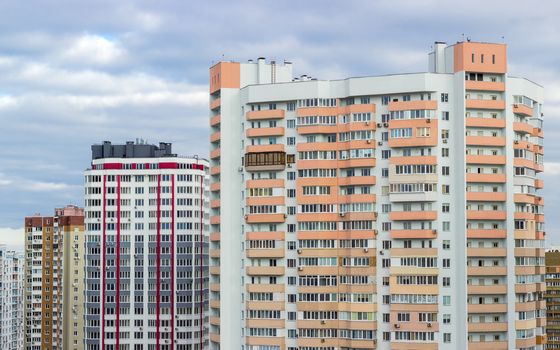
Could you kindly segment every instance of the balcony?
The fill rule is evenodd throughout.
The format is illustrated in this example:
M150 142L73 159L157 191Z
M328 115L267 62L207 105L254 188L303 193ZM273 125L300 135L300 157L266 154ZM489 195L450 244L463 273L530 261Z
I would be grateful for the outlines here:
M438 106L437 100L416 100L414 101L405 101L389 102L389 111L415 110L436 110Z
M392 239L416 239L416 238L420 239L424 238L425 239L435 239L437 235L437 230L427 229L411 229L409 230L391 230L390 233Z
M274 109L272 110L250 111L249 110L246 114L246 119L250 121L252 120L275 119L283 119L285 116L285 110L281 109Z
M466 145L479 146L500 146L502 147L506 145L506 138L497 136L496 137L492 136L466 136Z
M501 110L505 109L505 101L503 100L485 100L471 99L467 99L466 102L466 108L471 109L482 109L497 110Z
M246 136L249 137L260 137L279 136L283 136L285 132L285 131L284 127L269 127L267 128L251 128L246 130Z
M467 90L490 91L505 91L505 83L501 82L479 81L472 80L469 80L465 81L465 89Z
M467 175L466 173L466 178L467 182L478 183L505 183L506 181L506 174L484 174L472 173L468 173Z
M392 202L432 202L437 201L438 196L437 192L413 192L409 193L389 193L389 200Z
M503 155L468 155L467 154L466 159L467 164L488 164L505 165L506 163L506 157Z
M508 254L506 248L467 248L467 256L470 257L504 257Z
M507 267L503 266L468 266L467 269L467 274L470 276L498 276L507 275Z
M220 107L221 103L221 99L219 98L216 99L210 102L210 109L213 110L214 110Z
M508 330L507 323L503 322L489 322L487 323L469 323L468 326L468 331L471 332L505 332Z
M404 211L398 212L393 211L389 215L390 220L395 221L430 221L437 220L437 211Z
M260 153L246 153L244 159L244 163L246 171L266 171L268 170L277 171L285 169L286 165L286 152L262 152Z
M246 153L258 153L277 152L285 152L285 148L284 144L264 144L262 145L252 145L246 146Z
M280 276L284 274L284 272L285 268L281 266L249 266L247 267L246 268L246 273L251 276L256 275L276 276Z
M286 218L286 214L249 214L245 216L245 218L246 222L251 224L262 223L281 223L285 222Z
M485 128L483 127L492 128L505 128L506 124L506 123L505 119L491 118L466 117L466 126L469 127L480 127Z
M482 210L467 210L467 220L506 220L507 214L506 216L506 211Z
M490 313L503 313L507 312L507 304L468 304L468 312L471 313L481 313L485 314Z
M530 117L533 116L533 109L526 105L522 104L513 104L513 113L522 115Z
M468 294L479 295L490 295L503 294L507 294L507 285L469 285L468 284L467 289Z
M467 192L466 199L467 197L467 201L481 201L498 202L502 202L506 201L508 195L504 192Z
M210 119L210 126L213 127L218 126L221 122L221 115L218 114Z

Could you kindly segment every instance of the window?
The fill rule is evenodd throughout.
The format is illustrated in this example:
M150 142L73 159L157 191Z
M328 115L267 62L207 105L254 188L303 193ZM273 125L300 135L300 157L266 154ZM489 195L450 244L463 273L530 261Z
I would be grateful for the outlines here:
M442 185L442 193L445 194L449 194L450 192L450 185Z
M295 137L288 137L287 140L287 145L295 145L295 141L296 141Z
M450 324L451 322L451 314L443 314L442 318L443 322L443 324Z
M495 64L495 54L493 54L492 57L492 64Z
M443 339L444 343L450 343L451 341L451 333L444 333L443 335Z
M443 259L442 264L443 262L443 268L450 268L450 259L448 258L444 258L446 259Z
M391 157L391 150L382 150L382 159L387 159Z
M388 96L382 96L382 105L388 105L390 100L390 97Z
M410 313L398 313L397 316L397 321L400 322L410 322Z
M446 306L450 306L451 304L451 296L443 296L443 305Z
M429 137L430 135L430 130L432 130L428 127L418 127L420 128L416 128L416 136L419 137Z
M296 120L294 119L288 119L287 122L287 128L292 128L292 129L296 127Z
M387 168L382 168L382 177L388 177L389 175L389 169Z
M447 120L445 121L449 120L449 112L447 111L443 111L442 114L442 120Z
M446 287L450 287L450 279L452 278L448 277L443 277L442 282L443 282L443 286Z
M449 130L445 129L442 129L441 132L441 138L444 139L448 139L449 137Z
M449 157L449 148L442 148L442 157Z
M441 93L441 102L448 102L448 93Z
M442 245L444 250L446 250L450 249L450 240L443 240L443 241Z
M442 175L449 175L450 173L450 167L448 166L442 166Z
M450 211L450 204L448 203L442 203L442 212L447 213Z

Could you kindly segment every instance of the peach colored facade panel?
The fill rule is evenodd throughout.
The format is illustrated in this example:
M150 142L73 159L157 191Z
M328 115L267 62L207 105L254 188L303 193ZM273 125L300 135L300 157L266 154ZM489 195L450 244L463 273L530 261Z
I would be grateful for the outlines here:
M223 88L240 88L240 63L234 62L221 62L210 68L210 93L213 93Z
M485 43L471 42L463 42L455 44L454 48L454 72L465 71L487 73L498 73L505 74L507 71L507 46L503 44Z

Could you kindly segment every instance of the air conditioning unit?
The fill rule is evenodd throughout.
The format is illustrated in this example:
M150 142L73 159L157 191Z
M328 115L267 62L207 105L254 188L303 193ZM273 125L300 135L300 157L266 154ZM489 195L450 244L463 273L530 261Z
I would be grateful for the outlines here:
M515 102L513 105L514 108L517 108L518 106L517 102L516 104Z
M298 266L298 271L303 271L303 266Z
M381 127L384 125L381 123L377 123L377 127Z
M299 254L303 253L302 252L302 249L298 249L297 252Z
M339 213L340 218L341 217L344 217L346 215L344 214L346 213L343 212Z
M384 123L383 125L384 127L388 127L389 126L388 123Z
M432 230L433 235L434 234L437 234L437 230L433 229L435 230Z
M381 142L380 140L378 143L379 146L382 146L383 144L382 140Z
M400 325L396 323L395 325L394 323L394 327L398 329L399 327L400 329Z
M324 343L325 341L324 337L322 340L321 338L321 343Z
M322 325L326 324L326 321L325 320L321 320L321 324L324 324Z
M431 123L431 119L426 119L426 123Z
M442 142L445 144L447 144L448 140L447 139L443 139Z
M365 123L366 126L369 126L370 124L369 120L368 122L367 120Z
M238 167L238 172L242 172L243 171L243 167Z
M430 328L432 327L432 323L427 323L427 327Z
M384 252L383 251L379 251L380 256L381 255L384 255Z
M514 144L519 144L519 141L518 140L514 140Z
M371 140L369 139L367 140L366 141L367 144L371 144Z
M368 248L363 248L363 252L366 253L368 253L369 249L368 251Z

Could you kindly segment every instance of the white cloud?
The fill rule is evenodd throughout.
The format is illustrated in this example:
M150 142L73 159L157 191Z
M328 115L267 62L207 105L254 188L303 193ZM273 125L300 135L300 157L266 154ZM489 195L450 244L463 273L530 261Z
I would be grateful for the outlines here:
M67 190L78 187L71 185L65 183L55 182L31 181L24 181L20 186L30 191L40 192L59 191Z
M12 184L12 181L10 179L6 178L4 174L0 173L0 186L8 186Z
M544 174L547 176L553 176L560 175L560 162L544 162Z
M0 110L5 109L9 109L15 107L17 104L17 99L12 96L6 96L0 96Z
M122 62L127 56L127 52L117 41L113 41L101 36L93 34L84 34L73 41L67 49L62 52L61 57L64 60L80 63L87 63L97 65L108 65Z
M0 227L0 244L4 244L7 245L9 249L23 250L25 238L24 233L24 228L15 229L11 228L4 227Z

